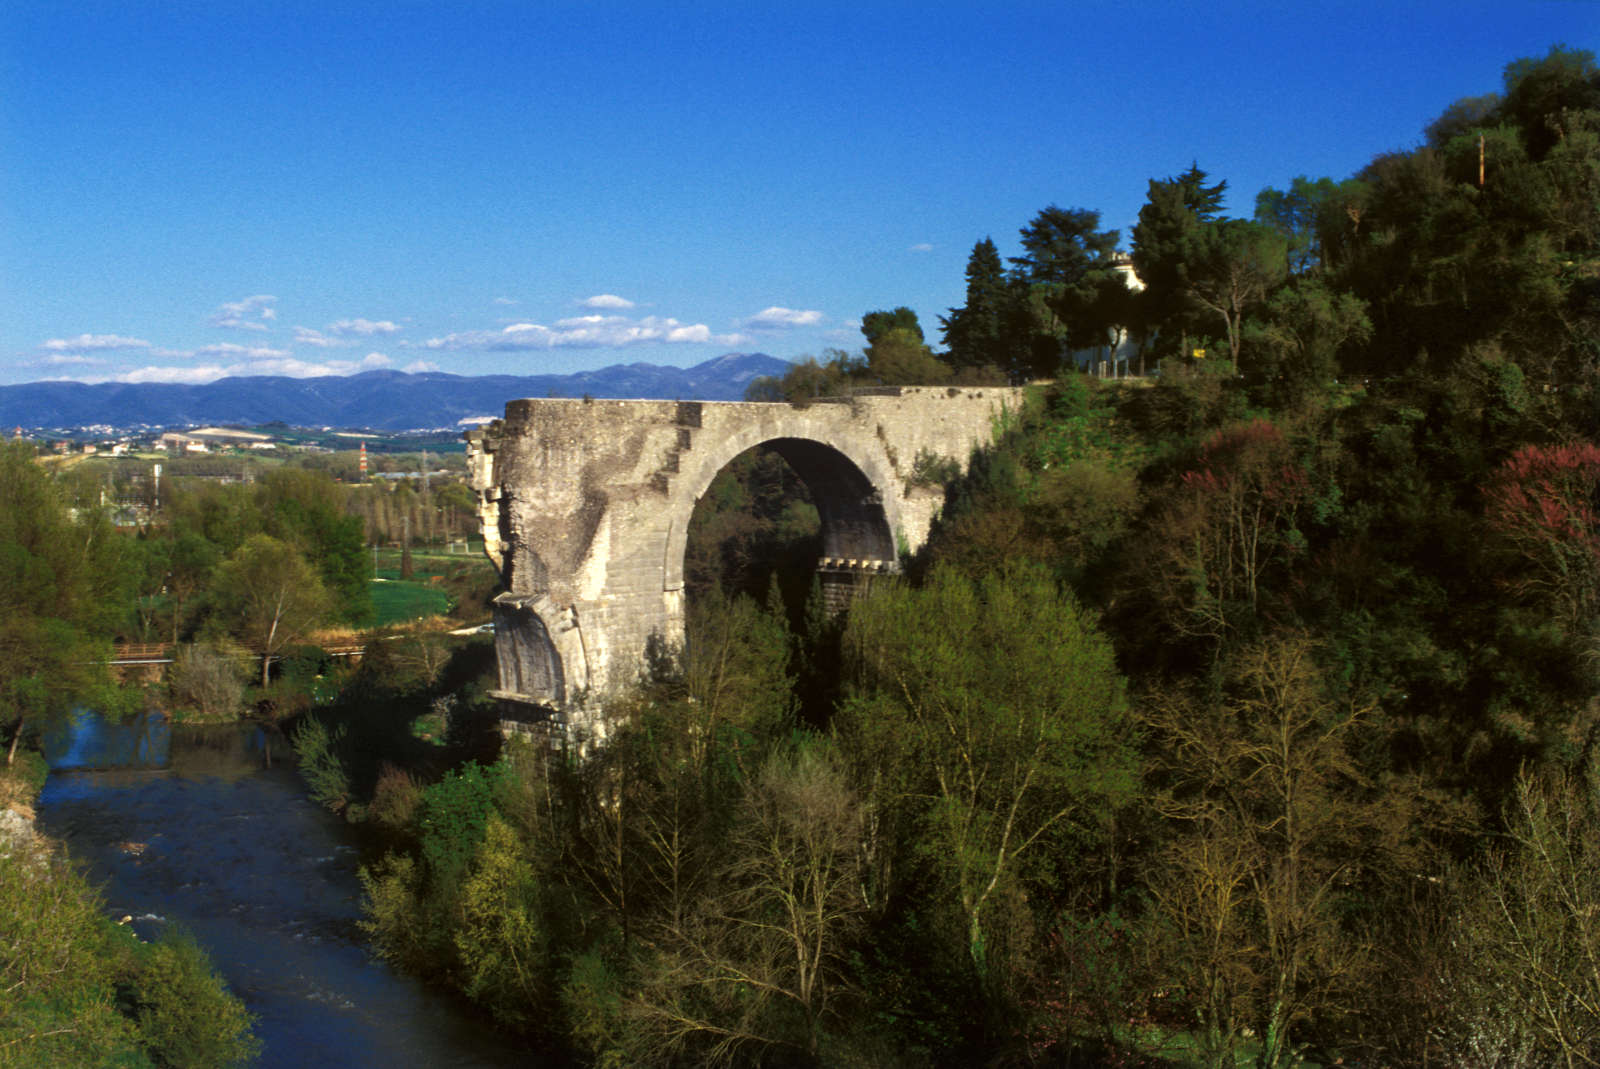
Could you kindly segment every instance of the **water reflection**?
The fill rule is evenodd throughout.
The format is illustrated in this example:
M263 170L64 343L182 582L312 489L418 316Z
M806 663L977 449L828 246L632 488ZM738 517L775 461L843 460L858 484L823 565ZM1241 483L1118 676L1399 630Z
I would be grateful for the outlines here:
M126 722L109 721L90 711L81 709L74 711L70 718L47 728L41 740L43 755L53 770L113 768L162 768L168 764L172 733L171 722L162 713L148 712Z
M112 721L80 708L66 721L50 726L42 735L42 752L52 771L99 771L160 770L188 776L213 776L230 781L276 763L292 762L292 747L275 727L258 724L181 725L176 732L170 719L160 712L150 712L126 721Z
M55 749L53 758L103 770L73 771L58 763L40 798L39 815L43 830L61 839L101 885L108 914L129 915L142 938L155 938L167 923L178 922L192 930L254 1016L263 1045L262 1066L504 1066L533 1064L527 1051L498 1037L464 1007L375 961L360 934L359 843L344 822L307 801L280 738L257 727L193 728L152 723L147 719L135 725L82 724ZM133 767L104 771L107 753L132 753Z

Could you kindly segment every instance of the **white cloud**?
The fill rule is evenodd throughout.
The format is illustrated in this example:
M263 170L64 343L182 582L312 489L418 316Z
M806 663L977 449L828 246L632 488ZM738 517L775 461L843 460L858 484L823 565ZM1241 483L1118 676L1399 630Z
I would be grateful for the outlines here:
M585 299L580 302L583 307L601 309L616 309L621 310L635 308L635 303L622 297L612 294L600 294Z
M219 366L212 365L185 368L163 367L147 367L112 377L110 381L130 383L202 384L211 382L226 376L227 372Z
M930 243L916 243L909 247L909 251L919 253L928 253L934 251L934 246Z
M308 345L323 348L334 347L341 343L319 331L301 326L295 326L293 340L294 344Z
M251 350L233 347L244 353L277 355L253 355L233 363L214 362L190 367L151 366L97 380L85 379L81 381L115 381L133 383L158 383L203 384L227 377L250 376L283 376L297 378L313 378L350 375L364 371L391 366L391 361L385 354L373 352L358 361L336 360L318 363L301 360L277 350Z
M362 318L340 320L327 325L326 332L296 325L293 341L297 344L325 348L356 344L360 339L397 334L402 328L392 321L373 321Z
M517 300L502 296L494 298L492 303L503 306L512 306L519 303Z
M58 353L81 353L97 351L135 349L147 349L151 347L151 343L142 339L121 336L114 334L93 334L83 333L74 338L51 339L44 342L40 347L44 351Z
M674 328L668 332L665 340L669 342L706 342L711 340L711 332L704 323Z
M38 361L33 362L31 366L86 366L103 365L106 361L100 358L82 355L53 354Z
M520 351L556 348L591 348L620 347L643 343L705 342L713 340L709 327L703 324L686 324L669 317L647 317L636 319L620 316L590 315L558 320L553 327L531 322L512 323L499 331L484 330L461 332L427 340L425 347L434 350Z
M404 366L401 370L412 374L428 372L435 372L439 370L439 366L433 362L421 360L416 360Z
M216 358L229 358L253 360L269 360L289 358L289 351L267 347L242 346L232 343L216 343L199 347L191 351L163 351L163 355Z
M819 325L823 319L823 313L815 310L796 310L778 306L771 306L761 312L744 320L741 324L747 330L776 330Z
M328 332L341 337L367 337L379 335L390 335L398 332L401 328L391 321L372 321L362 318L340 320L328 325Z
M256 295L234 302L223 303L208 321L214 326L255 331L265 331L269 329L267 323L276 318L276 311L273 305L278 298L271 295Z

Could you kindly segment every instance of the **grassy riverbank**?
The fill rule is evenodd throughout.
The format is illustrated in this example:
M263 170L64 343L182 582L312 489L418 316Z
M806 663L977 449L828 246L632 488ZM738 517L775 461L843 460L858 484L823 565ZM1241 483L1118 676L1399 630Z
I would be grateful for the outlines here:
M33 805L48 773L41 757L20 751L13 765L0 769L0 992L0 1069L99 1066L139 1067L162 1066L224 1067L247 1063L257 1051L249 1014L212 968L206 954L186 932L172 928L154 944L141 941L133 931L107 917L103 900L57 843L35 833L32 824Z

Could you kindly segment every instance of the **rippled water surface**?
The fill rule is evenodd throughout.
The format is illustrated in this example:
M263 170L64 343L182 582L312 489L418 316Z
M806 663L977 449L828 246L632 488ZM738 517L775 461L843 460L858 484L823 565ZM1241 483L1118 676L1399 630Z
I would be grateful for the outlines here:
M74 763L101 771L53 771L40 799L39 818L44 831L65 841L74 857L86 862L112 916L131 916L139 935L152 939L168 923L179 922L194 932L230 985L257 1018L256 1033L264 1045L259 1066L307 1067L514 1066L539 1064L531 1053L494 1035L483 1021L449 998L391 970L367 951L356 923L360 915L357 842L342 821L307 801L295 773L282 765L283 742L274 743L279 766L266 769L266 735L239 729L166 732L149 724L122 729L134 735L133 754L148 767L107 770L91 744L68 739L64 751ZM126 751L127 739L101 725L92 729Z

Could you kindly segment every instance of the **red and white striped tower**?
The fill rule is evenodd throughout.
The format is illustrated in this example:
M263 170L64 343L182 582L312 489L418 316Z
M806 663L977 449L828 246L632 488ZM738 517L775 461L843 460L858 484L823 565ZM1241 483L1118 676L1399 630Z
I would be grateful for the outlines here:
M368 466L366 445L364 441L360 443L359 470L359 479L364 482L367 476Z

